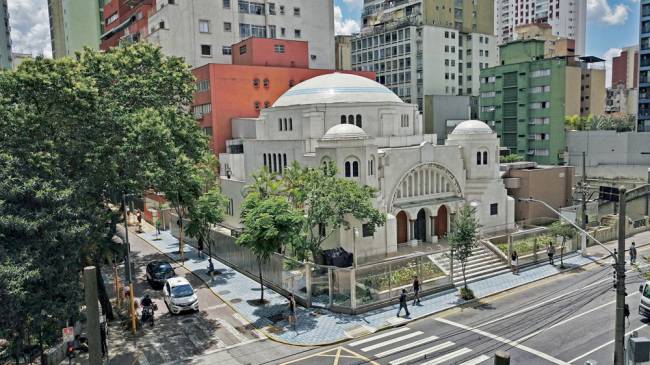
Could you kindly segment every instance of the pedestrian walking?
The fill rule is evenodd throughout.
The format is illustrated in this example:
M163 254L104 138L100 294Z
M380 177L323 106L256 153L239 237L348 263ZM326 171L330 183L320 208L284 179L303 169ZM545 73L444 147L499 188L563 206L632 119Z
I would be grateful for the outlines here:
M210 275L211 281L211 282L214 281L214 276L215 272L214 265L211 259L211 257L209 257L208 262L208 274Z
M288 319L289 324L292 325L294 331L296 331L296 302L294 297L292 293L290 293L288 299L288 308L289 312Z
M406 289L402 289L401 296L400 294L399 301L399 308L397 313L397 317L399 318L402 308L404 309L407 317L410 316L410 312L408 311L407 304L407 293Z
M518 255L515 249L511 254L511 266L513 274L517 274L519 272L518 267Z
M197 246L198 250L198 254L199 258L203 258L203 255L204 245L202 237L199 237Z
M554 265L554 260L555 248L550 242L547 247L547 253L549 260L550 265Z
M159 235L160 235L160 230L161 224L160 219L156 219L156 234Z
M413 305L420 304L420 298L419 294L420 290L420 283L418 277L419 276L414 276L413 284L414 298Z
M142 214L140 210L137 210L136 216L138 227L138 232L142 232Z
M626 319L628 323L628 327L630 324L629 317L630 315L630 311L629 306L630 305L626 304L624 306L624 316Z
M630 264L633 265L636 263L637 255L637 250L635 244L635 242L632 242L629 251L630 260Z
M108 350L107 343L107 333L106 322L102 322L101 324L100 322L100 337L101 341L102 357L106 357L107 355Z

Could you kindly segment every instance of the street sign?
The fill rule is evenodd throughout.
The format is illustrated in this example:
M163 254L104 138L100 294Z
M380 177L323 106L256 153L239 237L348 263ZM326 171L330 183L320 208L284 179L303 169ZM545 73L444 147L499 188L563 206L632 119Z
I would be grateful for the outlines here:
M74 341L74 327L66 327L62 329L63 339L64 342L69 342Z

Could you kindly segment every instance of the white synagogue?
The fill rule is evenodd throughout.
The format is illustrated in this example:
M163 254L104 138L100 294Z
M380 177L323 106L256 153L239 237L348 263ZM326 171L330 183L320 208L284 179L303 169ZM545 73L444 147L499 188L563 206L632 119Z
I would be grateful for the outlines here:
M269 108L263 110L259 118L236 119L232 121L232 140L227 141L227 153L220 154L222 191L231 199L225 224L235 228L241 227L239 216L245 186L251 183L253 174L264 167L280 175L295 160L303 166L319 166L326 161L334 162L341 176L377 188L375 207L386 214L387 223L371 234L363 226L363 222L351 220L351 228L342 228L326 242L324 249L340 247L361 257L386 255L396 252L399 244L422 245L438 242L448 234L453 217L460 207L469 204L475 207L482 231L486 233L514 228L514 200L508 196L499 173L499 140L491 128L481 121L470 120L460 123L449 136L444 145L436 145L436 135L423 133L422 119L416 105L404 103L386 87L372 80L356 75L333 73L306 80L287 91Z

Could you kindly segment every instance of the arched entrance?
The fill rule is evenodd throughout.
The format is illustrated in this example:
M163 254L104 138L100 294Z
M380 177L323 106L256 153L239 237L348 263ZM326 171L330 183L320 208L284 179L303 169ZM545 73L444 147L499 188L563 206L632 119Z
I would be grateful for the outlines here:
M397 215L396 217L397 225L397 243L406 243L408 239L407 232L408 219L406 214L404 211L400 211Z
M426 240L426 214L424 209L420 209L420 210L417 215L417 218L415 224L415 230L414 235L415 239L425 242Z
M448 228L448 212L446 207L447 206L443 205L439 207L435 221L435 232L438 238L443 238L447 234Z

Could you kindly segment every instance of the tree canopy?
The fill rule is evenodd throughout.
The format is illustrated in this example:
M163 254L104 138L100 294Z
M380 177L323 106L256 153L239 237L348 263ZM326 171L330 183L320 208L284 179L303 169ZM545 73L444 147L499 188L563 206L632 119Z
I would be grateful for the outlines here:
M452 249L453 259L457 260L460 264L464 283L464 288L467 293L471 294L467 285L466 274L466 265L469 258L471 257L473 249L478 246L478 234L479 224L476 216L476 212L475 208L468 206L463 206L457 213L448 238Z

